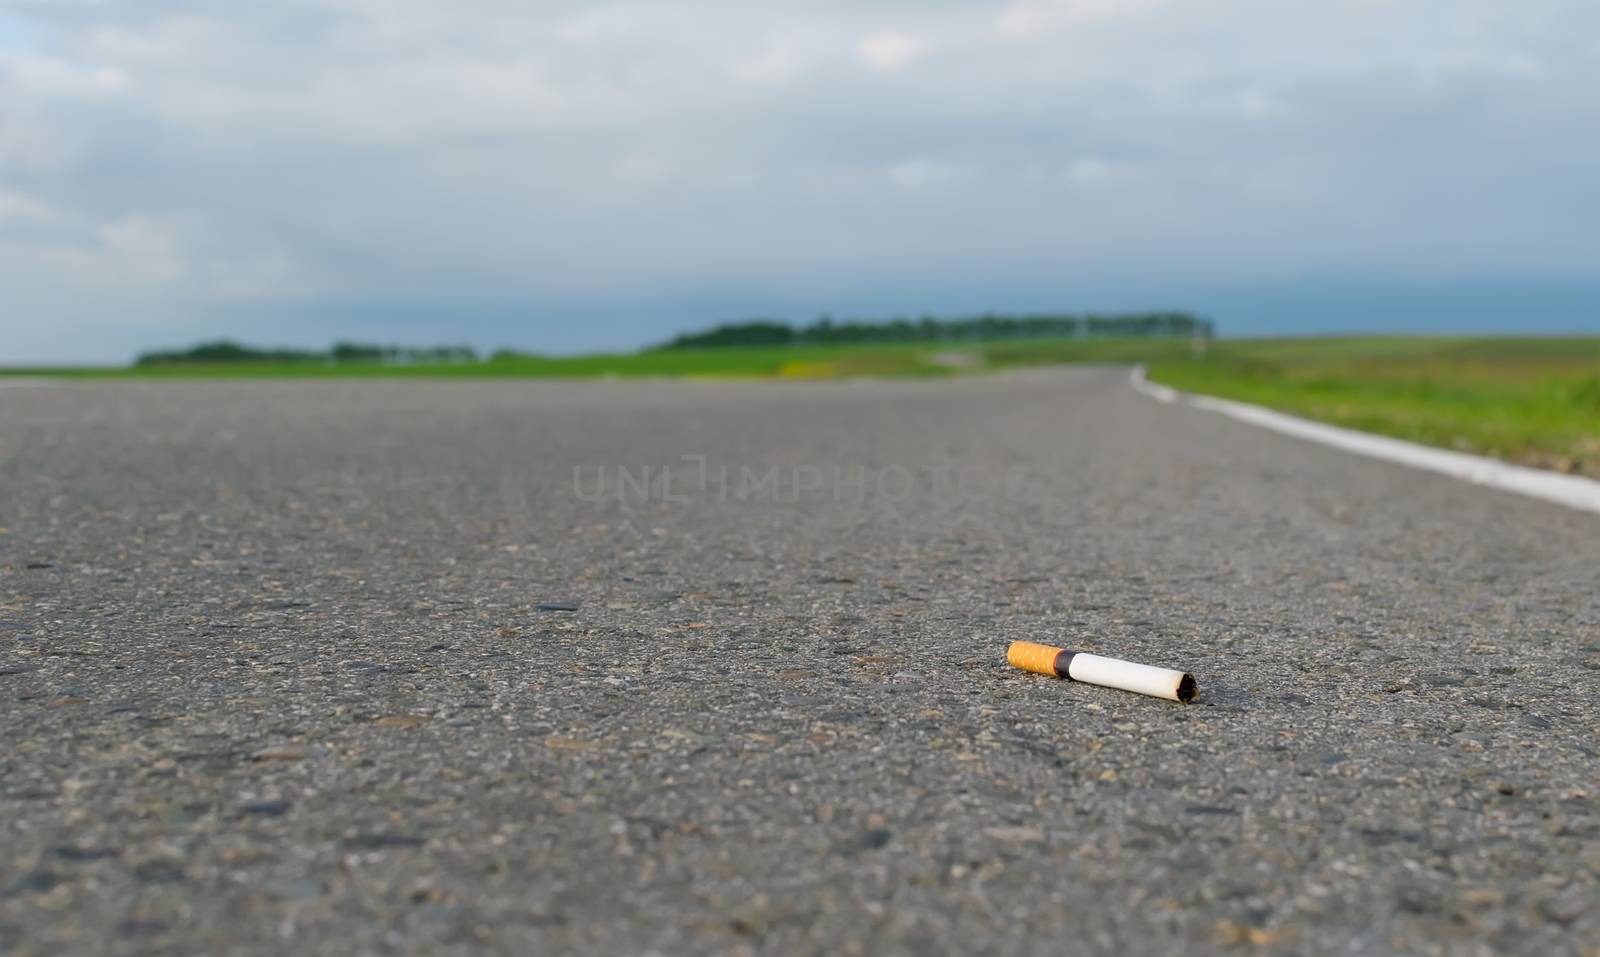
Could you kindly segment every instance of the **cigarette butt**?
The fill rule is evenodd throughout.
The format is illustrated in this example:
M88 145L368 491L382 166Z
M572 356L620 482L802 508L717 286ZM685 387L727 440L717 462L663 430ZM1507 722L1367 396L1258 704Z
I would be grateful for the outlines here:
M1016 668L1036 673L1188 703L1197 697L1197 688L1193 677L1187 673L1029 642L1017 641L1008 646L1007 661Z

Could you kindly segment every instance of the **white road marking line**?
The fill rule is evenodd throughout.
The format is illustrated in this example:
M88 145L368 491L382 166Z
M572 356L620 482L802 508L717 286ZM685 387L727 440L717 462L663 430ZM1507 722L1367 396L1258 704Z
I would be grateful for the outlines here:
M1165 403L1180 403L1220 414L1270 430L1364 456L1441 474L1469 483L1507 491L1600 514L1600 481L1520 466L1490 458L1430 447L1397 439L1315 422L1255 405L1207 396L1190 395L1147 381L1143 367L1134 368L1130 382L1138 392Z
M1144 394L1161 402L1170 404L1178 401L1181 397L1181 393L1169 387L1147 381L1145 366L1137 366L1132 370L1131 379L1133 387Z

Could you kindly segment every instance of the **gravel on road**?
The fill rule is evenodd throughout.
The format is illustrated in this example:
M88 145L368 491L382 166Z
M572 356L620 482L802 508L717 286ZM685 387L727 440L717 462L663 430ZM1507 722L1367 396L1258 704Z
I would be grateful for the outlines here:
M953 379L814 383L392 381L92 383L0 393L0 952L13 954L700 953L1600 953L1600 518L1362 459L1136 395L1116 368ZM1190 706L1030 675L1006 666L1006 645L1019 638L1193 672L1201 698Z

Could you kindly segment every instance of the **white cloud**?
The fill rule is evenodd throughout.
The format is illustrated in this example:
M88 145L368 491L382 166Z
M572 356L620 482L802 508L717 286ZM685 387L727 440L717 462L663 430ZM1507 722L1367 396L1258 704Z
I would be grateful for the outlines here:
M955 165L928 159L915 159L892 164L888 169L889 180L899 189L914 192L940 188L962 178L966 171Z
M1074 184L1085 187L1097 187L1124 181L1135 173L1129 165L1098 158L1084 158L1073 161L1068 167L1066 175L1068 180Z
M89 98L109 96L124 91L128 84L127 77L122 70L110 66L80 63L62 57L23 53L0 54L0 74L17 93L23 96L47 98Z
M9 225L54 225L64 222L67 217L52 205L36 197L17 191L0 189L0 228Z
M187 271L187 265L179 249L179 233L182 227L178 222L148 216L132 215L104 224L96 232L110 261L121 267L121 271L137 280L152 282L169 282L182 278Z
M292 0L218 8L185 0L24 5L28 26L0 46L0 272L11 317L47 312L75 343L175 313L224 317L241 302L329 301L550 303L637 315L709 290L762 311L768 298L872 287L888 298L936 281L985 290L1152 273L1249 278L1407 269L1414 275L1596 275L1586 227L1600 216L1589 173L1600 160L1600 66L1591 53L1600 10L1576 0L1403 0L1322 6L1250 0L1024 0L1002 9L976 0L890 5L623 0Z
M1003 35L1029 37L1049 31L1077 25L1104 23L1138 17L1162 6L1164 0L1023 0L1004 9L996 21L996 30Z
M789 82L800 76L806 67L806 58L791 45L777 45L754 53L739 55L734 61L729 71L732 78L739 83L757 85L776 85Z
M927 51L929 45L924 38L902 33L889 32L875 34L865 37L859 44L858 51L861 61L872 70L884 73L895 73L904 69Z

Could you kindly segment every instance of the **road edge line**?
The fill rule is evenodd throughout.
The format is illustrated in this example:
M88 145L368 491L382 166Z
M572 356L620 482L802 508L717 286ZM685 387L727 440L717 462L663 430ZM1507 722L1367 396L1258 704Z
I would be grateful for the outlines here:
M1517 465L1490 458L1426 446L1398 439L1317 422L1248 403L1202 395L1188 394L1147 380L1145 366L1134 367L1129 382L1137 392L1166 404L1179 404L1216 413L1269 430L1363 456L1440 474L1478 486L1493 488L1590 512L1600 514L1600 481Z

